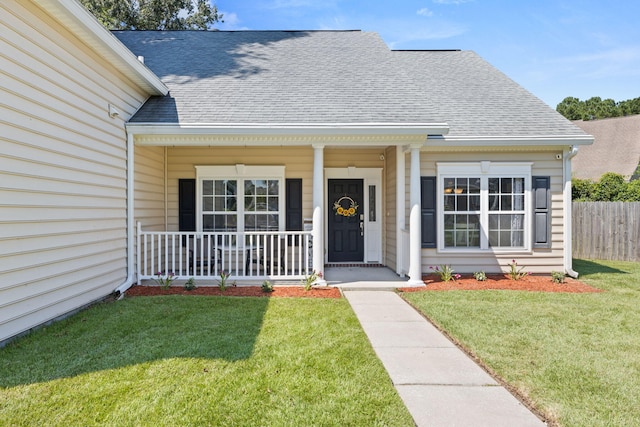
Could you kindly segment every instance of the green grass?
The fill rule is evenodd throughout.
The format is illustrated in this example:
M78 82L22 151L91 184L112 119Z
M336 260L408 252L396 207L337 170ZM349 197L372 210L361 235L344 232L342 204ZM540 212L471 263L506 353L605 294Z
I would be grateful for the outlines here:
M299 299L168 296L132 298L96 306L69 319L52 325L14 342L0 351L0 425L21 426L44 425L81 426L223 426L227 425L338 426L413 425L412 419L398 396L383 367L375 355L347 302L343 299Z
M580 280L607 292L587 294L542 293L511 291L463 291L408 293L403 296L442 328L474 353L502 378L519 389L522 394L529 397L536 406L563 426L640 426L640 317L640 263L575 260L574 269L581 273Z

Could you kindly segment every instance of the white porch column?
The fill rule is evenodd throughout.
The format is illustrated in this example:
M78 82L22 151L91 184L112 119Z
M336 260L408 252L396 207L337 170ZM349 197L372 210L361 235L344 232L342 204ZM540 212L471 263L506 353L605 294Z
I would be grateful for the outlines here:
M326 283L324 276L324 235L323 230L324 222L323 218L324 208L324 193L323 189L324 175L324 160L323 155L324 145L317 145L313 145L314 152L313 175L313 214L312 218L313 224L312 234L313 242L313 251L312 268L317 273L321 273L322 278L314 283L321 284Z
M411 145L410 174L410 208L409 227L410 231L409 250L410 251L409 258L409 278L408 285L413 286L423 286L421 267L421 217L420 178L420 145Z
M406 227L405 212L406 207L405 194L406 189L405 184L406 180L405 176L406 172L405 151L403 146L396 146L396 211L397 215L396 220L396 240L397 244L396 251L396 273L404 277L407 272L402 270L403 268L405 257L409 255L404 253L404 244L403 233Z

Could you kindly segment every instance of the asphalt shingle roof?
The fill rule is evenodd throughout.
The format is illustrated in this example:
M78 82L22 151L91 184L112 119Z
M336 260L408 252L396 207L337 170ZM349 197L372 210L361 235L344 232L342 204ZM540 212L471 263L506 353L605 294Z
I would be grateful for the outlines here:
M276 124L449 123L449 136L554 136L585 135L583 131L472 52L468 51L391 51L376 33L356 31L243 31L233 32L211 31L119 31L114 33L135 55L144 56L146 65L171 89L168 96L150 98L131 120L135 123L228 124Z

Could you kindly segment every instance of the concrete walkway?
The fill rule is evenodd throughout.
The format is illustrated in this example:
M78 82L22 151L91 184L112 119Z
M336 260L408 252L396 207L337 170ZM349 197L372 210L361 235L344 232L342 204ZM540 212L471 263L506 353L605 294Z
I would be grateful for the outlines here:
M513 396L394 292L375 290L347 290L343 293L351 305L378 356L389 374L394 385L414 419L417 426L485 426L497 427L546 426Z

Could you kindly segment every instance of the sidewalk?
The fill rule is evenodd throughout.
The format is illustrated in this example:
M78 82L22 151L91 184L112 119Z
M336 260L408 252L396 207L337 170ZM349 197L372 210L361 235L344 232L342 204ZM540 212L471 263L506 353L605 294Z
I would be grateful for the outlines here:
M347 290L343 293L351 305L373 347L389 374L393 383L415 421L417 426L488 426L495 427L546 426L514 397L395 293L390 291Z

